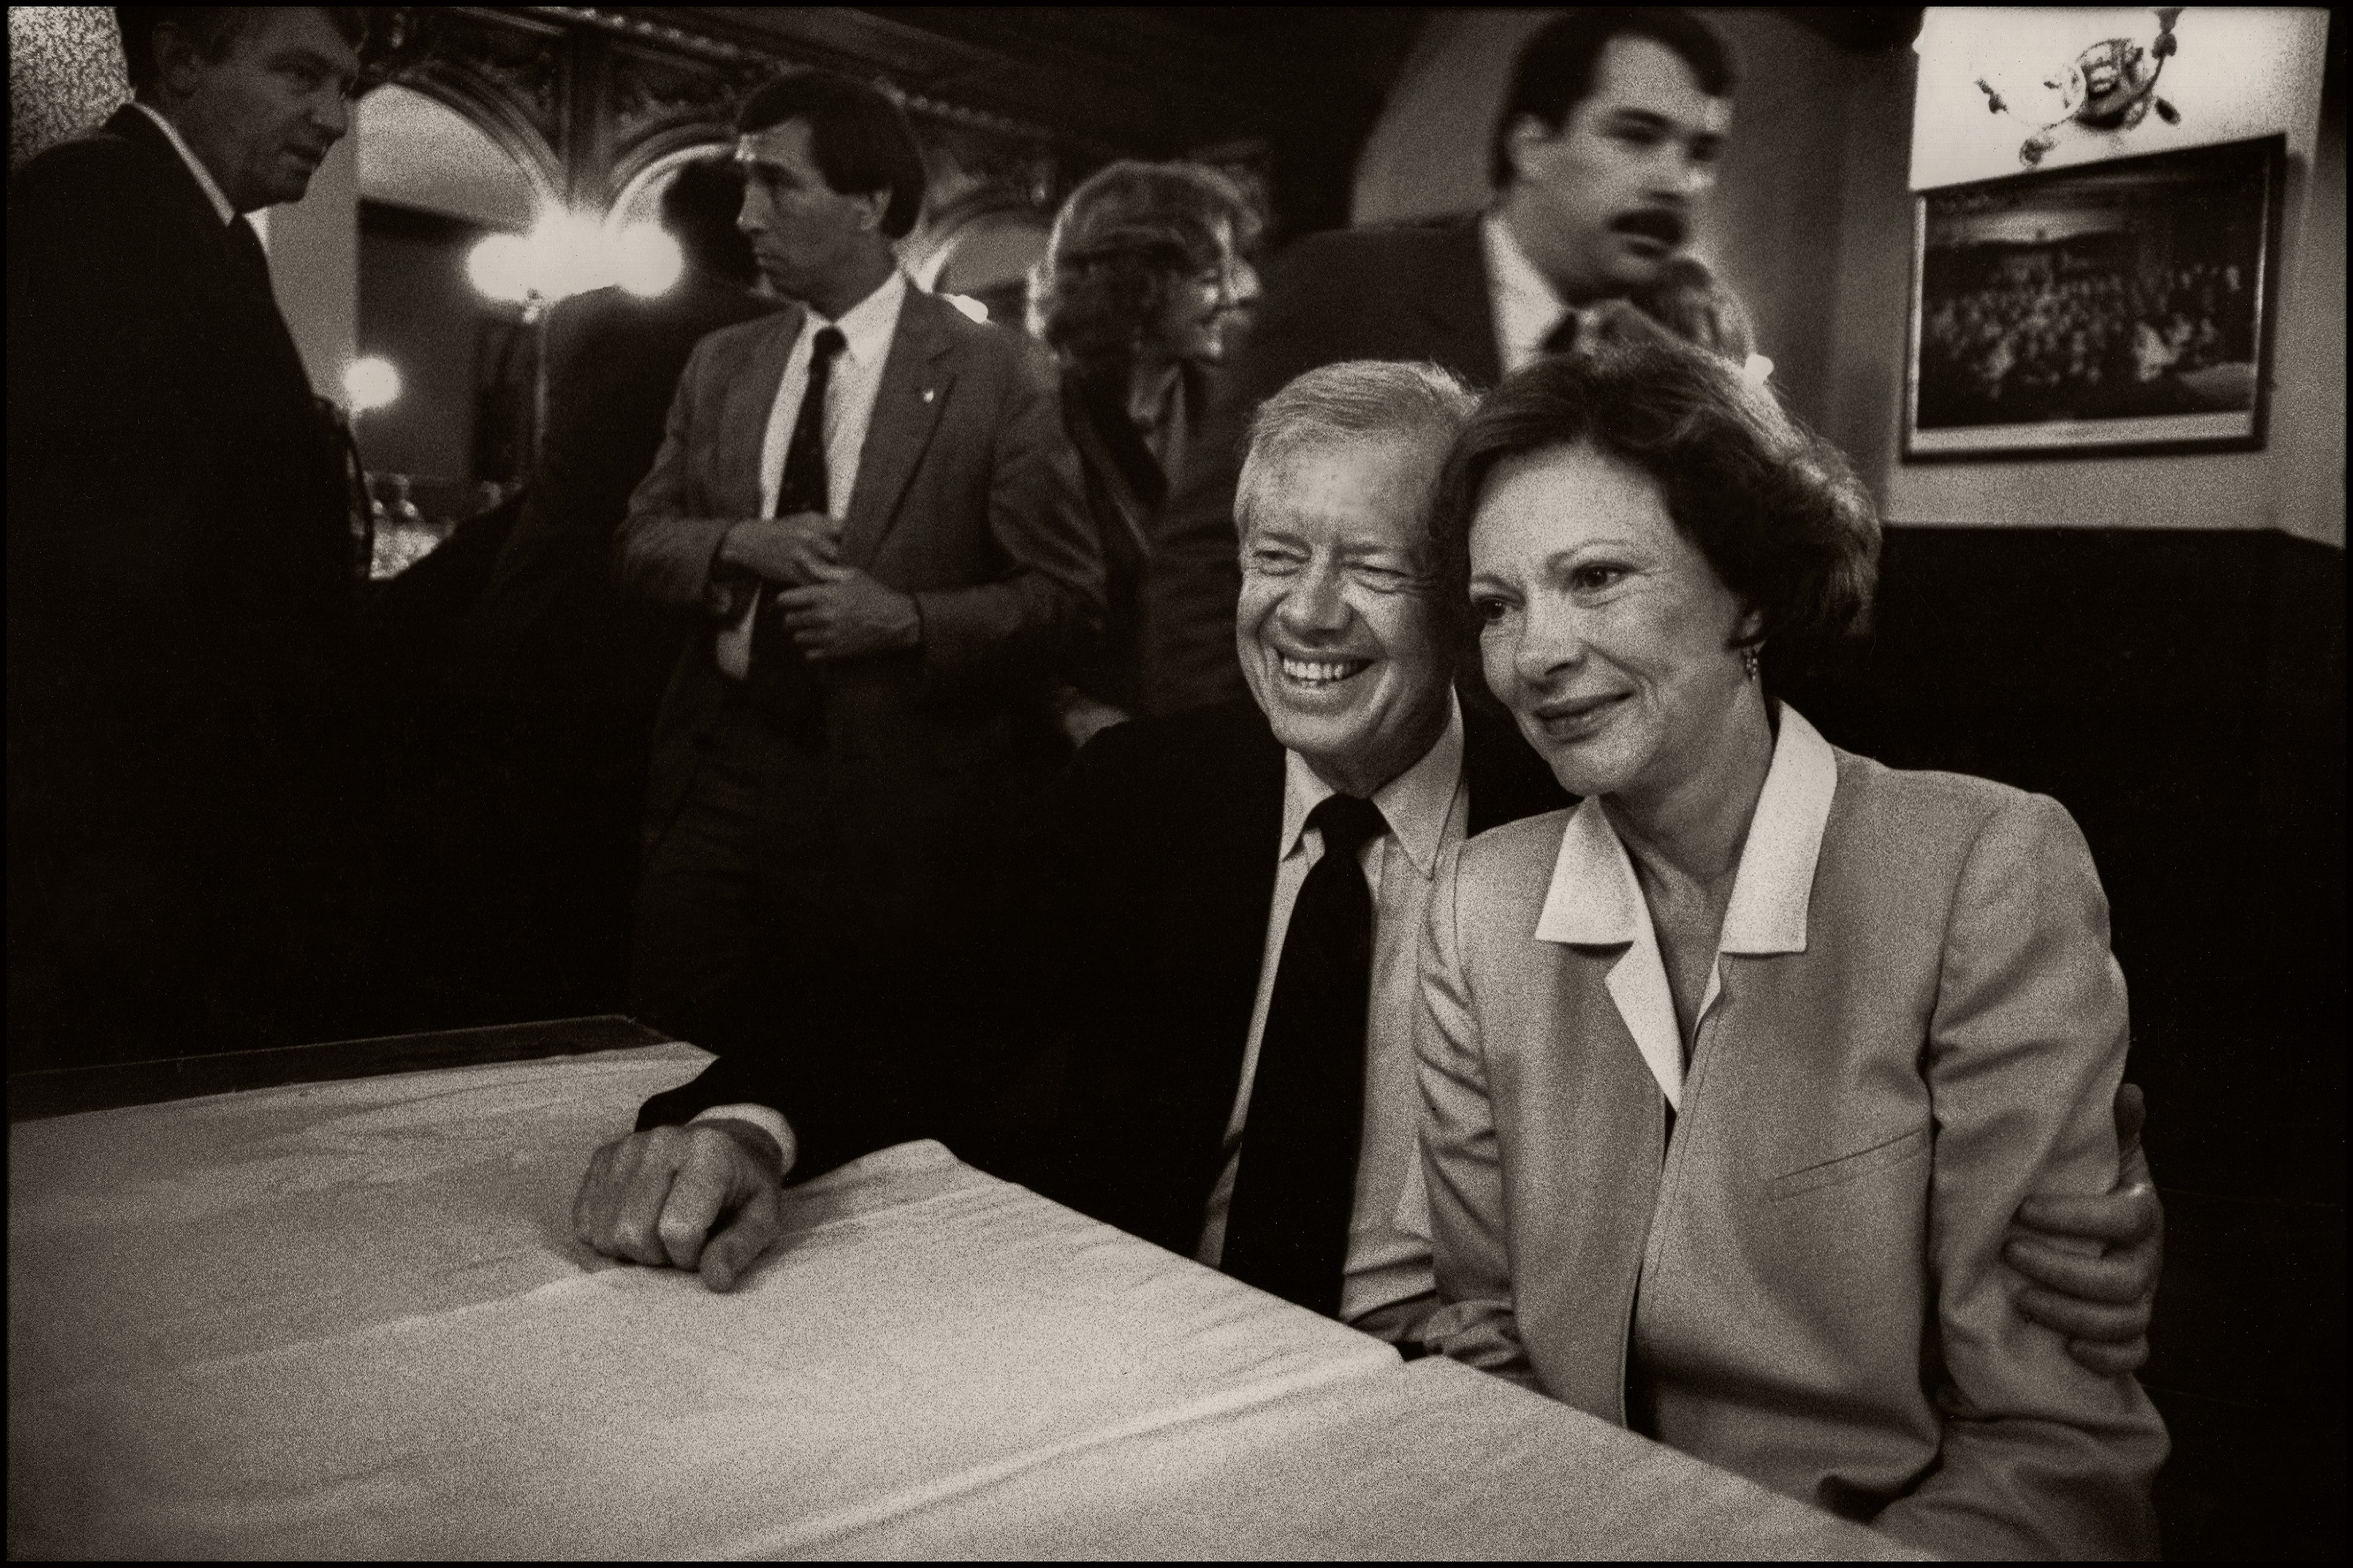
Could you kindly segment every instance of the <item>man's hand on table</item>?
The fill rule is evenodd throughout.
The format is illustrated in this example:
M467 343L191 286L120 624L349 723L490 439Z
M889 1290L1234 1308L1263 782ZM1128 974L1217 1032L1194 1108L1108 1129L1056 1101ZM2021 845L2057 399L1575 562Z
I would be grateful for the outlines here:
M2070 1356L2092 1371L2114 1374L2136 1371L2148 1357L2147 1334L2162 1262L2163 1215L2139 1136L2146 1109L2139 1087L2126 1083L2117 1089L2115 1110L2121 1158L2117 1183L2107 1194L2086 1197L2031 1195L2020 1207L2002 1257L2030 1282L2016 1299L2021 1314L2065 1336ZM2069 1248L2088 1241L2101 1245L2097 1256Z
M698 1269L706 1286L716 1291L732 1290L778 1235L782 1184L797 1151L779 1145L766 1130L744 1121L715 1117L688 1125L654 1127L606 1143L592 1158L573 1206L574 1230L583 1242L607 1256L649 1265Z

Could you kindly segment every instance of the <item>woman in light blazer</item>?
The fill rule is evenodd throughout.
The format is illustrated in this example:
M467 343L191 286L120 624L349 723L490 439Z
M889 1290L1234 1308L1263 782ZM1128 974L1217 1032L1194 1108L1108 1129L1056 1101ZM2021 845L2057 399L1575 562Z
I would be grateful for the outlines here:
M2059 1335L2018 1318L1999 1256L2010 1214L2029 1192L2105 1193L2118 1171L2110 1105L2126 1058L2127 1010L2101 887L2081 833L2056 802L1973 777L1894 771L1836 748L1767 690L1775 666L1863 624L1875 575L1877 519L1843 461L1725 363L1672 342L1618 308L1578 352L1510 377L1472 420L1451 458L1435 528L1442 558L1478 623L1484 676L1580 806L1493 830L1465 845L1440 868L1423 952L1425 1148L1440 1309L1426 1333L1435 1348L1923 1547L1957 1556L2115 1556L2155 1551L2148 1485L2168 1447L2162 1424L2134 1379L2078 1365Z

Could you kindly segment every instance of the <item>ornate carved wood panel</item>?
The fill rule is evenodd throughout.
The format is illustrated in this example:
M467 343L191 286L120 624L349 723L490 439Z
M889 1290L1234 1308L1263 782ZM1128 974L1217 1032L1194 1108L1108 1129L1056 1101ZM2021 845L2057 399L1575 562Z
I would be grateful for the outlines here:
M394 7L369 47L370 81L396 81L436 99L479 125L515 159L547 201L600 217L647 172L681 150L726 141L734 104L757 82L779 69L814 62L842 69L845 62L802 60L635 12L568 6L455 7ZM934 188L923 227L906 242L911 261L934 249L956 227L978 214L1021 209L1050 215L1063 191L1070 157L1045 129L899 88L880 69L863 72L902 100L923 143Z

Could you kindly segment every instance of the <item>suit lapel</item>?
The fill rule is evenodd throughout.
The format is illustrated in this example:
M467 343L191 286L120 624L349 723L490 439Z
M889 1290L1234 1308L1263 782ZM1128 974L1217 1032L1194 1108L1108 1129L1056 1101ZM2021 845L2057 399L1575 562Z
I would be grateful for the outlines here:
M298 389L297 396L310 395L311 386L308 371L274 293L274 279L265 264L258 293L252 298L248 308L258 339L276 364L279 373L290 391ZM248 264L236 258L232 248L231 268L241 272ZM223 247L230 248L233 244L224 229Z
M1556 1011L1546 1026L1526 1037L1552 1041L1551 1093L1535 1103L1567 1109L1567 1116L1549 1129L1559 1167L1567 1247L1529 1246L1529 1258L1542 1258L1552 1275L1519 1289L1520 1298L1566 1320L1566 1332L1554 1340L1591 1348L1569 1367L1552 1369L1556 1397L1606 1419L1627 1425L1626 1376L1638 1291L1659 1197L1665 1132L1662 1098L1609 992L1607 976L1619 959L1615 948L1551 948L1561 977L1547 989Z
M106 121L103 132L133 142L174 171L181 219L205 237L203 290L213 300L214 331L226 349L241 356L257 351L269 362L282 395L307 408L311 391L308 373L277 301L266 267L261 277L255 279L215 207L178 150L144 112L127 104Z
M144 150L150 156L169 166L175 177L173 187L178 195L179 218L207 235L212 241L206 254L207 265L219 269L224 280L231 264L225 228L216 209L179 153L161 130L140 110L127 104L113 114L101 128L104 133L129 141Z
M1439 341L1453 346L1452 366L1480 387L1491 387L1500 380L1502 373L1486 263L1477 219L1450 229L1440 263L1421 296L1421 310Z
M731 378L723 405L721 431L714 449L717 471L712 477L719 505L731 515L750 517L761 514L760 464L767 424L793 348L803 326L804 310L797 305L779 314L762 332L751 351L746 374Z
M955 344L936 313L952 309L910 285L879 384L845 525L841 553L846 565L869 570L893 520L897 504L920 461L948 400L954 379L953 365L944 362Z
M1193 818L1190 831L1168 835L1160 872L1175 895L1164 904L1158 924L1173 1007L1190 1016L1186 1063L1161 1063L1164 1080L1191 1085L1184 1097L1169 1096L1166 1110L1184 1130L1183 1143L1201 1156L1198 1190L1186 1191L1187 1226L1198 1227L1200 1205L1217 1174L1216 1152L1238 1089L1272 900L1282 816L1284 755L1255 705L1246 700L1230 706L1217 733L1199 735L1202 752L1216 759L1215 769L1180 771L1193 798L1166 802L1172 818L1179 810ZM1185 1237L1187 1247L1198 1239L1197 1227Z
M1240 1020L1233 1043L1240 1048L1258 988L1266 928L1273 896L1277 850L1282 833L1285 769L1284 753L1252 703L1236 751L1231 794L1215 806L1215 830L1205 845L1208 879L1219 901L1219 964L1211 973L1233 977ZM1238 1082L1240 1051L1236 1049L1233 1068Z

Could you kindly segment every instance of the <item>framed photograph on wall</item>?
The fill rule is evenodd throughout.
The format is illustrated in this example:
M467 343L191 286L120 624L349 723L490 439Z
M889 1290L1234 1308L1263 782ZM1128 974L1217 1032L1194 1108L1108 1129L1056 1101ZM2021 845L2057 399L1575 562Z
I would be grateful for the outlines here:
M2285 139L2274 136L1925 190L1916 196L1904 450L1906 460L2261 447L2264 434Z

